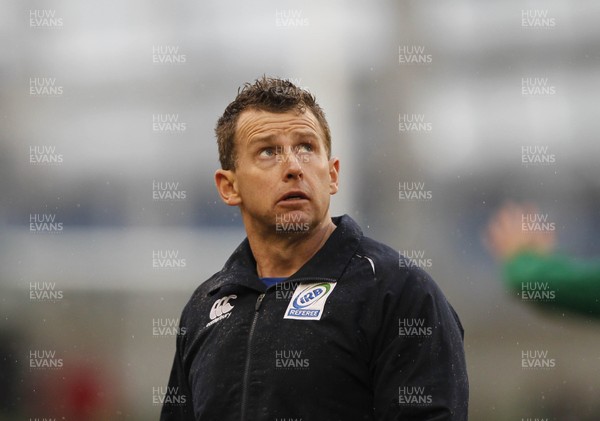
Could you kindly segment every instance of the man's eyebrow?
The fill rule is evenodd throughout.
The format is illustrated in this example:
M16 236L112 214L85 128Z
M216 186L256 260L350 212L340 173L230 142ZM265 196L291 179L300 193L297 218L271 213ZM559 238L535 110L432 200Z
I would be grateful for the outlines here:
M255 145L253 144L267 143L271 143L275 140L276 136L274 135L265 135L261 136L257 136L252 138L248 141L248 146Z
M318 134L312 131L296 131L295 133L294 131L293 137L298 138L307 138L318 139Z
M249 146L257 144L266 143L271 143L275 141L278 135L272 134L268 135L259 135L254 137L249 140L248 145ZM303 139L318 140L318 134L312 131L301 131L294 131L291 136L296 139Z

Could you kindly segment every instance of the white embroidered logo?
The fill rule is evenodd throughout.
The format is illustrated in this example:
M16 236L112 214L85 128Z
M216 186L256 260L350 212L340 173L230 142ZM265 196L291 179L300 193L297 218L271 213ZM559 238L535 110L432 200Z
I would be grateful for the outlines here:
M235 307L228 302L238 297L235 295L229 295L216 300L213 305L210 311L209 316L211 320L206 326L209 326L219 321L227 318L231 315L230 311Z

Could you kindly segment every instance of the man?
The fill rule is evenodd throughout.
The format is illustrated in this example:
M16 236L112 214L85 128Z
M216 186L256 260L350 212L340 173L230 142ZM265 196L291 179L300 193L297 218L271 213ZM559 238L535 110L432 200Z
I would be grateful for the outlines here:
M490 252L502 264L504 284L525 301L546 309L562 313L565 310L586 317L600 319L600 259L577 259L554 250L556 239L554 227L545 227L544 223L527 221L527 215L539 215L538 207L531 205L521 205L509 202L500 208L490 220L483 239Z
M347 215L331 219L329 212L330 196L338 191L339 160L331 157L331 135L323 112L311 94L284 80L263 77L252 84L246 84L219 120L216 128L221 166L214 176L222 201L240 209L247 236L221 270L197 288L180 318L182 335L177 338L177 348L161 420L323 421L388 420L467 420L468 385L462 339L463 332L458 317L429 275L388 247L363 236L357 224Z

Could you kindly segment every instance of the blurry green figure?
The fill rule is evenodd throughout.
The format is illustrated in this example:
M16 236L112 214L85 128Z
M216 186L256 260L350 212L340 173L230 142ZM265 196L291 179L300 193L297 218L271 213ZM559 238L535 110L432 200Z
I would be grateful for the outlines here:
M510 203L501 208L489 222L484 241L495 258L502 262L505 284L520 295L521 299L556 311L568 310L586 316L600 318L600 260L586 261L578 260L554 251L556 238L554 229L548 229L547 222L539 222L544 219L530 216L540 215L535 206L530 205L522 206Z

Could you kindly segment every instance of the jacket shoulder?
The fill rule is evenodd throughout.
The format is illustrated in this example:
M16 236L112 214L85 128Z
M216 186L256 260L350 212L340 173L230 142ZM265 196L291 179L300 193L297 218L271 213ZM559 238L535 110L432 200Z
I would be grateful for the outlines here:
M200 306L202 302L206 300L211 295L210 292L213 291L218 282L222 275L223 269L222 271L217 272L210 277L205 281L200 284L194 291L185 306L182 312L182 321L189 312Z
M438 286L427 272L422 268L396 250L387 245L368 237L363 237L359 248L356 253L357 257L361 257L370 260L377 282L384 284L390 289L398 291L407 289L415 292L420 291L426 294L432 294L436 295L440 292Z

